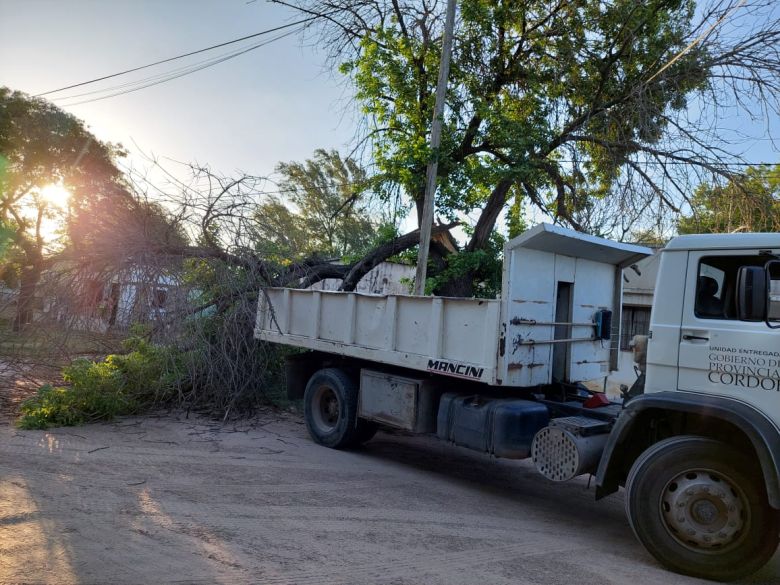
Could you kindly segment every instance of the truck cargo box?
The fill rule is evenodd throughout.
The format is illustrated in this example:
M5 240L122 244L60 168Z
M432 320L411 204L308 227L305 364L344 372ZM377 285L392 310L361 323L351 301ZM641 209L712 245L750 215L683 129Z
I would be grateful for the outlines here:
M391 295L387 296L268 287L260 296L255 335L260 339L380 363L496 385L526 387L558 381L582 381L605 377L617 364L617 341L620 319L610 317L619 313L622 285L622 269L651 253L647 248L614 242L541 223L505 245L502 293L501 299L450 298L431 296Z

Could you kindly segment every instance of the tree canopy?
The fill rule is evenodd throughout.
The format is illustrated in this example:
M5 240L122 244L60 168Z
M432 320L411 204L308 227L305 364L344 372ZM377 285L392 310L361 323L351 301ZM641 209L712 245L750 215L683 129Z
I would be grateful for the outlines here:
M780 165L749 167L743 175L721 185L703 184L695 192L691 201L691 214L680 218L677 230L682 234L695 233L780 232Z
M62 184L77 196L103 188L120 179L121 174L114 163L115 158L123 154L120 148L97 140L81 121L48 102L5 87L0 87L0 155L2 162L0 166L0 211L5 215L13 215L13 208L23 197L50 184Z
M48 102L0 86L0 226L5 226L5 234L11 233L11 247L4 260L1 273L18 278L20 288L15 325L18 329L30 319L31 305L35 290L45 266L46 254L49 246L42 228L44 221L56 212L41 194L48 185L60 185L72 194L70 205L73 217L89 201L108 196L121 188L121 175L113 160L122 153L119 149L96 139L81 121Z
M427 1L335 0L277 0L308 14L319 15L319 37L332 59L353 85L365 121L364 137L377 171L376 180L387 191L402 189L420 210L423 200L426 164L433 155L440 157L436 212L454 220L470 213L474 225L464 251L486 248L501 213L522 201L574 229L620 237L628 235L640 219L664 209L679 212L697 181L710 176L728 177L733 159L704 114L718 117L718 108L741 107L749 112L756 99L767 110L776 114L780 95L780 27L770 5L759 0L716 0L698 5L692 0L616 0L595 3L591 0L460 0L440 152L430 153L428 139L441 46L444 3ZM700 115L688 115L692 103Z
M279 186L279 195L271 195L268 201L260 205L255 214L258 251L269 257L289 260L317 255L326 258L338 259L356 256L366 252L375 239L377 224L365 196L367 181L366 172L352 159L343 159L337 151L318 149L312 158L302 162L279 163L277 170L282 176ZM291 203L295 208L288 206L285 202Z

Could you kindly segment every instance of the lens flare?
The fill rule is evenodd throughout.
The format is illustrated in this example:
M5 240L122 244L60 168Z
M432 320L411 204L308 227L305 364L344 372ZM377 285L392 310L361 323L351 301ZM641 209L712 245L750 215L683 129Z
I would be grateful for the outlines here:
M62 208L67 207L68 201L71 195L71 194L67 189L60 185L54 184L48 184L40 190L40 196L50 204Z

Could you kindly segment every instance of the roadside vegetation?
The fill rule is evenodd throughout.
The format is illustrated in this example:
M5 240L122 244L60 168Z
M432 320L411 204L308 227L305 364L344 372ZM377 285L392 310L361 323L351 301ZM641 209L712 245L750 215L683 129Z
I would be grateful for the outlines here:
M83 358L76 359L62 370L63 386L43 385L37 393L22 404L19 426L26 429L43 429L52 426L71 426L138 412L147 406L168 402L187 374L182 362L188 357L185 353L151 343L139 335L133 335L122 344L125 353L109 355L101 361L93 361Z
M543 220L619 240L662 241L676 231L778 230L777 166L749 166L725 132L712 132L724 115L764 113L768 120L780 114L780 20L772 4L762 0L566 2L460 1L441 149L431 153L428 142L441 45L444 3L296 0L280 2L312 18L306 38L319 43L353 95L364 121L349 155L319 148L309 160L280 162L273 177L220 173L207 165L165 163L148 156L146 168L126 166L123 146L100 141L83 122L46 101L0 86L0 375L26 376L41 389L24 404L21 424L27 428L83 423L164 405L230 417L282 400L284 350L253 339L256 308L266 287L308 287L329 279L341 290L352 291L369 271L387 259L415 262L420 228L403 233L404 219L423 204L426 163L437 156L440 170L426 292L446 295L494 297L500 293L502 244L533 222Z

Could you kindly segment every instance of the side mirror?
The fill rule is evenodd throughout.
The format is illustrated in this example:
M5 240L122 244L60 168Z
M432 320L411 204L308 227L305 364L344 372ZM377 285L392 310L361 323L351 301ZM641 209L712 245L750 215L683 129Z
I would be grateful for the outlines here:
M767 308L767 325L771 328L776 329L780 328L780 260L771 260L765 266L767 278L768 305Z
M737 275L737 310L739 319L745 321L765 321L767 317L768 294L767 271L764 267L754 266L741 266Z

